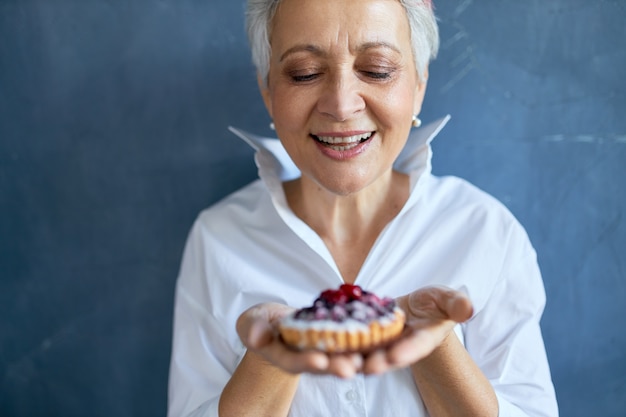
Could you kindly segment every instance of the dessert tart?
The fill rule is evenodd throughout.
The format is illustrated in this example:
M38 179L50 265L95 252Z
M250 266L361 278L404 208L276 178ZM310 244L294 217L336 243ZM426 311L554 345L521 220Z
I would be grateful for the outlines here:
M297 310L283 319L279 326L281 337L287 345L300 350L314 349L330 353L367 351L385 344L396 338L402 332L405 321L405 313L397 305L394 299L386 297L382 298L355 285L343 284L337 289L330 289L323 291L311 306Z

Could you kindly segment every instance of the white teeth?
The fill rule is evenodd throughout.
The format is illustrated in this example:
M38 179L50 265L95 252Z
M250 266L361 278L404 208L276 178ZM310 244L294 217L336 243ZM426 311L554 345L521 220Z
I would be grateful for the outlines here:
M362 134L345 137L318 136L316 136L319 141L329 144L342 144L349 145L358 143L362 140L367 139L372 136L372 132ZM337 148L343 148L342 146ZM344 148L339 150L345 150Z
M332 148L337 150L340 151L345 151L349 149L353 148L357 146L357 143L356 143L345 146L332 146Z

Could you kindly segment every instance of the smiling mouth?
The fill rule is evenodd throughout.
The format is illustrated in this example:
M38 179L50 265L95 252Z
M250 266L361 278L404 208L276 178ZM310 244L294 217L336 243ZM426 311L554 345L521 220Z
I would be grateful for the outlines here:
M312 134L310 136L320 143L333 149L339 151L345 151L351 149L368 140L373 136L375 132L368 132L366 133L344 137L322 136L317 136Z

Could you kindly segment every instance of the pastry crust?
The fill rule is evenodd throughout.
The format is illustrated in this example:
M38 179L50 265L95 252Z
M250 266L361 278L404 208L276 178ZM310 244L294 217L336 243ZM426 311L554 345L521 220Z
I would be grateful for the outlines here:
M398 337L404 328L405 320L405 313L399 307L395 307L393 313L365 324L359 323L355 325L354 320L343 323L337 323L326 321L306 321L295 319L293 315L282 321L279 327L280 334L285 344L300 350L307 350L311 349L323 351L328 353L361 352L370 350L388 343Z

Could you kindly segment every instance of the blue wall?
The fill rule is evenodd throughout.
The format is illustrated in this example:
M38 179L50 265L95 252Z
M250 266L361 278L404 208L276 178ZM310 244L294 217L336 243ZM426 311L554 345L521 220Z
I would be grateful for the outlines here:
M198 211L256 177L251 150L225 129L230 124L269 135L268 120L258 93L243 31L242 0L159 0L135 2L92 0L0 0L0 416L157 416L165 413L174 283L186 234ZM526 227L538 251L549 300L542 325L563 416L626 416L626 259L626 2L622 0L436 1L441 21L442 51L433 65L422 120L427 121L449 113L454 117L435 143L434 172L463 176L502 200Z

